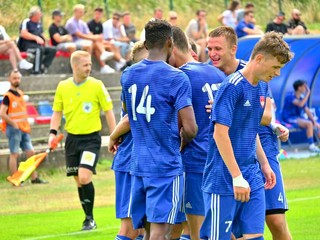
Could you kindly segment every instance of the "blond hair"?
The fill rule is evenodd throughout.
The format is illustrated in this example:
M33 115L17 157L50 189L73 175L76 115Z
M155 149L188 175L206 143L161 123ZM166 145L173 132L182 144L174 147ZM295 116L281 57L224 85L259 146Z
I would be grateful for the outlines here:
M142 56L139 55L144 51L148 52L147 51L145 47L143 41L139 41L135 43L132 49L131 54L131 58L134 63L136 63L140 61L141 59L142 61Z
M73 64L78 64L80 59L80 58L89 57L90 57L90 54L87 52L82 50L78 50L76 51L71 54L70 61L71 66L75 65Z
M84 10L85 8L86 7L82 4L77 4L73 7L73 11L80 10Z
M29 18L30 18L39 13L41 13L41 10L39 6L35 6L31 7L31 8L29 12Z

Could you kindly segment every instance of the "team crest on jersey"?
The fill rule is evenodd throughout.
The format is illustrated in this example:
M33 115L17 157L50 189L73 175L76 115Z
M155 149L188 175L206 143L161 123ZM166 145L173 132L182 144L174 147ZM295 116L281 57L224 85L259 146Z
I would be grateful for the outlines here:
M92 103L90 102L84 102L83 105L83 111L86 113L90 113L92 110Z
M15 101L12 102L12 107L15 108L18 106L18 103Z
M265 96L260 96L260 103L262 107L262 109L265 105Z

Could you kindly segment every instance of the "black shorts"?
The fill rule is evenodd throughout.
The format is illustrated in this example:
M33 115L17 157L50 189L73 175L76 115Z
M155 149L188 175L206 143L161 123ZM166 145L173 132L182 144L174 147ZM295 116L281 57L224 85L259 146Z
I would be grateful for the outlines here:
M98 161L101 144L101 137L98 131L93 133L84 135L74 135L68 133L65 144L66 168L66 172L67 176L78 176L78 171L79 167L85 168L91 170L95 175L96 171L95 168Z

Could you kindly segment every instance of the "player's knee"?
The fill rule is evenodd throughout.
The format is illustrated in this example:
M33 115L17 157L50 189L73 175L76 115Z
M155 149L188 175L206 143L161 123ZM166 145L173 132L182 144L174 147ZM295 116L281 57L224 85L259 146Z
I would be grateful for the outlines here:
M91 176L86 175L82 175L78 177L78 180L81 185L85 185L90 183L92 181Z

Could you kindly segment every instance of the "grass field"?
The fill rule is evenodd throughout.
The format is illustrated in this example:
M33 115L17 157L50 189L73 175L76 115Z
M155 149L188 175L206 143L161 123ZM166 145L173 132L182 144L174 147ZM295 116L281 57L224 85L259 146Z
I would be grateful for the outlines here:
M98 175L95 176L94 182L96 187L95 218L99 228L91 232L83 232L79 231L83 218L83 214L78 201L76 189L72 179L64 177L64 169L48 172L46 178L51 182L47 185L41 185L35 186L27 183L22 187L17 188L11 186L3 180L0 183L0 224L0 240L33 239L88 239L92 240L99 239L104 239L109 240L113 239L118 229L119 221L115 219L114 206L114 187L113 172L109 169L110 165L110 161L103 161L98 167ZM320 162L320 157L314 157L312 158L299 160L293 159L282 161L282 167L289 203L290 210L287 214L287 218L293 239L304 240L320 240L319 224L320 218L320 180L319 176ZM271 239L270 233L266 229L265 239ZM4 179L5 175L0 178Z

